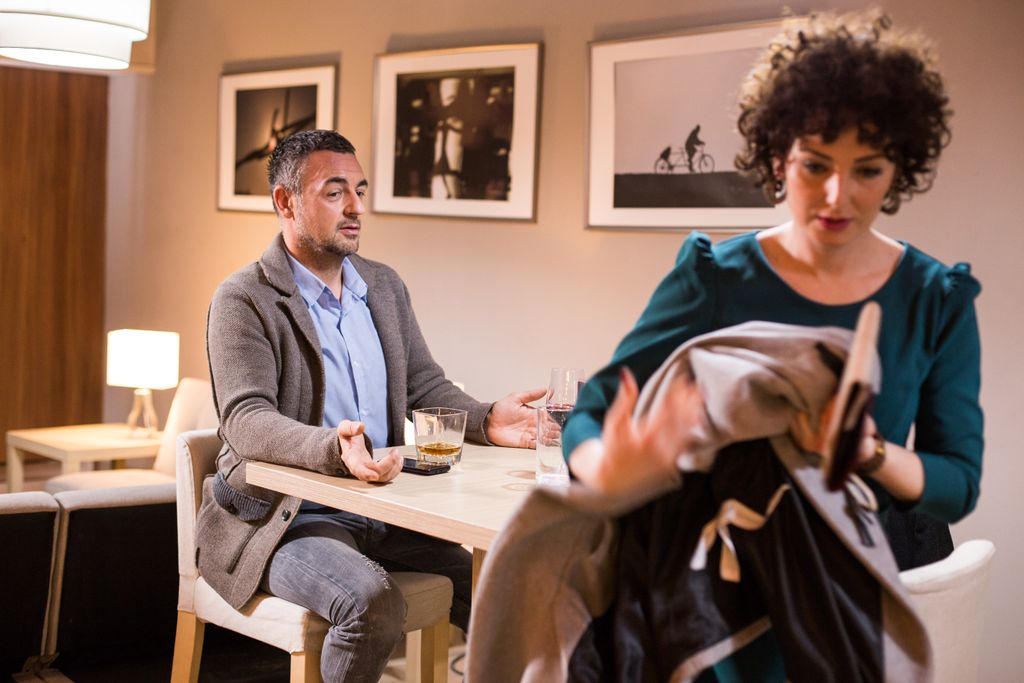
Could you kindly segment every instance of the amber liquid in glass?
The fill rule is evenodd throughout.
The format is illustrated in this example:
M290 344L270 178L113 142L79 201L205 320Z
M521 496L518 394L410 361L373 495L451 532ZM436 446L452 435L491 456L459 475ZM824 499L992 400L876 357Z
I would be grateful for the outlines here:
M454 464L456 457L462 449L462 445L439 441L423 444L417 444L416 448L420 458L420 460L433 463Z

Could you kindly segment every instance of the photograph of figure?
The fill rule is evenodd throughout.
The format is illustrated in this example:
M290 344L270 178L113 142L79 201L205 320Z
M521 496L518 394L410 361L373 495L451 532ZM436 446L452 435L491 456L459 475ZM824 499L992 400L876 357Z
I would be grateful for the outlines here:
M236 94L235 162L234 191L236 195L269 195L266 183L266 161L280 141L297 132L315 129L317 110L317 85L304 85L302 86L239 90Z
M448 199L508 200L512 179L508 168L513 131L513 111L515 84L514 67L429 73L398 74L396 87L394 196Z
M757 50L732 50L705 54L694 54L623 62L616 65L615 191L613 203L614 207L705 207L710 208L771 206L761 193L732 168L732 160L740 146L740 139L728 117L731 102L735 100L735 88L722 88L721 83L739 80Z

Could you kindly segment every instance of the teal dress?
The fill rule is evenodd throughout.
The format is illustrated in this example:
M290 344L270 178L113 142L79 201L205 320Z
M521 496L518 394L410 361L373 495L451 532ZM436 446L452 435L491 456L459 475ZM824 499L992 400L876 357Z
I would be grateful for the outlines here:
M674 267L659 284L636 325L619 344L610 363L588 381L565 428L562 441L566 457L584 440L599 436L605 414L618 388L618 368L625 364L634 374L641 387L679 344L701 334L753 320L812 326L835 326L853 329L863 302L878 301L883 312L878 348L882 369L882 386L872 411L880 433L890 442L905 444L913 425L915 432L913 447L922 460L925 478L923 494L914 504L896 503L899 510L925 513L945 523L957 522L974 508L979 491L983 445L983 416L978 400L980 381L980 348L974 301L981 288L964 262L948 267L906 243L898 267L880 289L862 302L830 306L806 299L786 284L770 266L753 232L712 245L707 236L694 231L681 247ZM723 669L742 666L743 657L736 657L715 669L723 679L735 678ZM894 504L890 495L874 485L882 510ZM770 650L764 637L747 649Z

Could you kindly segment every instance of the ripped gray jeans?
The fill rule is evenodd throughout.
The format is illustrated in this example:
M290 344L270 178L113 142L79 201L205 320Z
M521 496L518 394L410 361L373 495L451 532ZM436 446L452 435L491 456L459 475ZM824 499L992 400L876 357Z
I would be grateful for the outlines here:
M321 676L325 682L361 683L378 681L395 646L401 637L406 608L403 596L384 571L422 571L448 576L453 582L454 592L451 622L464 630L468 628L471 584L471 555L461 546L354 514L327 508L318 508L305 503L272 556L261 582L261 590L310 609L332 624L325 638L321 659Z

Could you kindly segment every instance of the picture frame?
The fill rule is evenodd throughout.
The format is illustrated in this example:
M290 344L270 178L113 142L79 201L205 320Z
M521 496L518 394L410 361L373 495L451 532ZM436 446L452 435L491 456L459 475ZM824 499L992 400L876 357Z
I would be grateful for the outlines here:
M518 220L535 220L537 130L541 49L540 43L523 43L377 55L375 59L372 192L374 212L385 213Z
M267 185L266 163L276 144L295 132L312 129L334 129L336 69L334 65L306 67L225 75L220 77L218 167L218 209L260 212L273 212L273 206Z
M773 206L758 187L734 169L733 160L743 144L736 127L738 89L760 51L765 49L782 28L782 20L720 26L664 36L590 43L587 227L662 230L736 231L779 224L790 218L784 203Z

